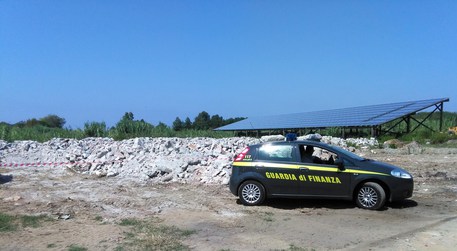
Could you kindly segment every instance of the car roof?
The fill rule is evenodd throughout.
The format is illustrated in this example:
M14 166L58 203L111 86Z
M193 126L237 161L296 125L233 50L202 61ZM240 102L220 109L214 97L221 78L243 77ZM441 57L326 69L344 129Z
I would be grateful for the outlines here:
M314 147L319 147L328 150L336 152L339 154L342 154L347 155L348 153L343 148L333 145L318 141L312 140L298 140L294 141L269 141L249 146L253 148L258 148L264 145L272 144L275 145L292 145L296 146L301 144L306 145L310 145Z
M259 146L269 144L273 144L288 145L292 145L305 144L310 145L327 147L331 147L330 145L322 142L310 140L298 140L294 141L269 141L261 143L252 146Z

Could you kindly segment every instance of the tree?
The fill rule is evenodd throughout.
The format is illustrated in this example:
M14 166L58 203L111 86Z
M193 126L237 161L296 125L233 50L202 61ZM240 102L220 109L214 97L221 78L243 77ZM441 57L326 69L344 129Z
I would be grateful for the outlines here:
M218 115L215 115L211 116L210 122L209 125L210 123L210 128L212 129L217 128L223 126L224 121L222 117Z
M20 128L29 127L33 127L38 125L42 125L42 122L41 122L35 118L31 118L33 119L28 119L28 120L24 122L25 121L21 121L13 125L18 127Z
M132 121L134 120L134 114L131 112L126 112L122 118L121 120Z
M174 121L172 126L173 130L177 131L181 131L184 127L184 123L182 121L179 117L176 117L175 121Z
M156 127L157 128L161 130L168 129L168 127L165 123L161 122L160 121Z
M143 120L133 120L134 116L132 112L126 112L120 121L118 122L113 130L115 139L123 139L137 137L146 137L150 136L154 127L153 125L148 123Z
M193 126L191 121L189 117L186 117L184 124L184 129L192 129Z
M201 111L194 120L193 126L194 124L194 129L199 130L206 130L210 128L210 123L209 125L210 119L210 115L205 111Z
M64 118L60 118L59 116L55 115L49 115L40 119L40 123L45 126L52 128L62 128L65 123L66 122Z

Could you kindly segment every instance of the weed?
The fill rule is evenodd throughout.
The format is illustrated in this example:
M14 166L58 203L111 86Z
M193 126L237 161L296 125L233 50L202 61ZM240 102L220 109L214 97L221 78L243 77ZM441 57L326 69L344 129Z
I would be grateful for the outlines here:
M6 232L15 231L17 230L17 226L14 222L14 217L6 214L0 213L0 232Z
M30 227L35 228L40 227L40 223L44 221L48 221L51 220L48 216L43 215L35 216L31 216L25 215L20 217L21 221L23 227Z
M290 245L289 249L287 250L292 251L307 251L310 249L294 246L296 245ZM311 249L311 251L312 251L316 249Z
M263 221L264 220L268 222L273 222L274 220L273 215L275 215L271 212L265 212L263 217Z
M121 246L119 246L115 248L114 251L125 251L125 248Z
M87 251L88 249L84 247L81 247L75 244L73 244L69 247L68 251Z
M174 226L170 226L162 225L157 219L153 218L154 219L142 221L135 219L123 219L119 224L122 226L126 226L131 227L131 231L125 233L127 242L115 249L119 251L126 249L153 250L188 250L189 248L181 243L181 239L195 233L193 230L182 230Z
M47 248L55 248L57 245L53 243L49 244L48 243Z
M129 219L122 219L120 223L119 224L119 225L124 226L136 226L141 224L142 222L138 220L134 219L133 219L127 218Z
M102 222L103 221L103 217L101 216L97 216L93 219L96 221Z
M7 214L1 213L0 214L0 232L16 231L19 227L30 227L35 228L40 227L41 222L51 220L50 218L44 215L34 216L22 215L24 216L12 216Z
M296 245L291 244L288 249L282 249L279 251L315 251L315 249L311 249L300 247L294 246Z

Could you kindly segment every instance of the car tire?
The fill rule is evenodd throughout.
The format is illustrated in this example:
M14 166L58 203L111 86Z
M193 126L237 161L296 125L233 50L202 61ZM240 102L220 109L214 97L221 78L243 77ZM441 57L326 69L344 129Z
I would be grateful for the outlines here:
M377 183L373 182L367 182L361 186L357 192L356 197L355 199L357 204L360 208L372 210L377 210L383 207L386 201L386 195L384 190L382 186Z
M250 206L254 206L262 204L265 199L265 190L264 186L260 183L256 181L249 180L242 183L239 188L238 193L240 200L243 205Z

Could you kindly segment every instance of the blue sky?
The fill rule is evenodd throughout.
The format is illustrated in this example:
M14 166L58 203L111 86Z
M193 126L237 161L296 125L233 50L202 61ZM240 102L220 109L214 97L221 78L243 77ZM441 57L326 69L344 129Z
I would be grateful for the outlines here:
M79 129L88 121L106 122L111 127L127 112L133 112L136 119L143 119L155 125L161 122L171 125L176 117L193 119L202 111L227 118L271 115L436 98L451 98L444 106L445 111L457 112L457 1L188 1L115 1L109 0L45 1L0 0L0 120L11 123L55 114L66 119L66 126Z

